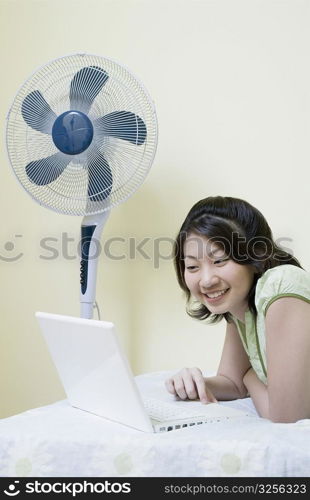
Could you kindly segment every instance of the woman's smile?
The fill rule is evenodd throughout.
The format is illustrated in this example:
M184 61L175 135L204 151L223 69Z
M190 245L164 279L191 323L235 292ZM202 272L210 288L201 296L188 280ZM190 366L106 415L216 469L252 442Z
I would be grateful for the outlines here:
M204 296L207 301L208 302L212 304L219 302L224 299L224 298L229 291L231 289L227 288L226 289L218 291L206 293L203 293Z

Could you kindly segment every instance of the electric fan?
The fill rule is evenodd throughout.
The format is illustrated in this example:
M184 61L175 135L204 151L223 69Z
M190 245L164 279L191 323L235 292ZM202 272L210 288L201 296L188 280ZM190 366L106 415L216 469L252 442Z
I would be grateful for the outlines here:
M38 69L20 88L9 111L7 125L7 146L10 162L18 180L24 188L39 204L62 214L83 215L81 231L81 317L92 318L95 299L96 275L98 259L97 244L111 208L123 202L133 194L145 178L153 162L157 144L157 121L153 103L144 87L128 69L108 58L87 54L75 54L59 58Z

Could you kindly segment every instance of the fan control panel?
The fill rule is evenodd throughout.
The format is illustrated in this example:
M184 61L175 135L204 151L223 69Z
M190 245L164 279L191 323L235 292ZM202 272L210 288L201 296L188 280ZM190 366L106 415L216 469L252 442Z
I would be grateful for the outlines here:
M86 226L82 225L81 232L81 255L80 276L81 290L82 294L85 294L87 289L88 271L88 265L90 256L89 255L90 246L92 237L94 232L96 228L96 225Z

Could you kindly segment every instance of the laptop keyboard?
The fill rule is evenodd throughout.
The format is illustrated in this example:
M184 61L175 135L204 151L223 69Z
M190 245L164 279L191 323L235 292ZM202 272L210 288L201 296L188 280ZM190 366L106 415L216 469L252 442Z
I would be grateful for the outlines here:
M179 407L177 402L171 403L151 398L144 398L143 400L144 406L149 416L153 419L160 421L164 421L173 419L188 418L196 416L202 416L202 413L196 410L187 410L183 407Z

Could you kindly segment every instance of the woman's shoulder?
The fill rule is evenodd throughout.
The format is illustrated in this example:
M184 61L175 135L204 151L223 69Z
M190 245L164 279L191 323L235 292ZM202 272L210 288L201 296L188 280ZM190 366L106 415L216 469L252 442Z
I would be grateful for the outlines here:
M297 266L290 264L283 264L267 270L258 280L257 285L261 286L275 282L296 282L305 281L310 283L310 273L303 269Z
M258 312L263 311L265 315L267 309L275 299L286 296L291 296L310 301L310 273L299 267L289 264L285 264L273 268L266 271L259 279L256 286L255 299L255 304Z

